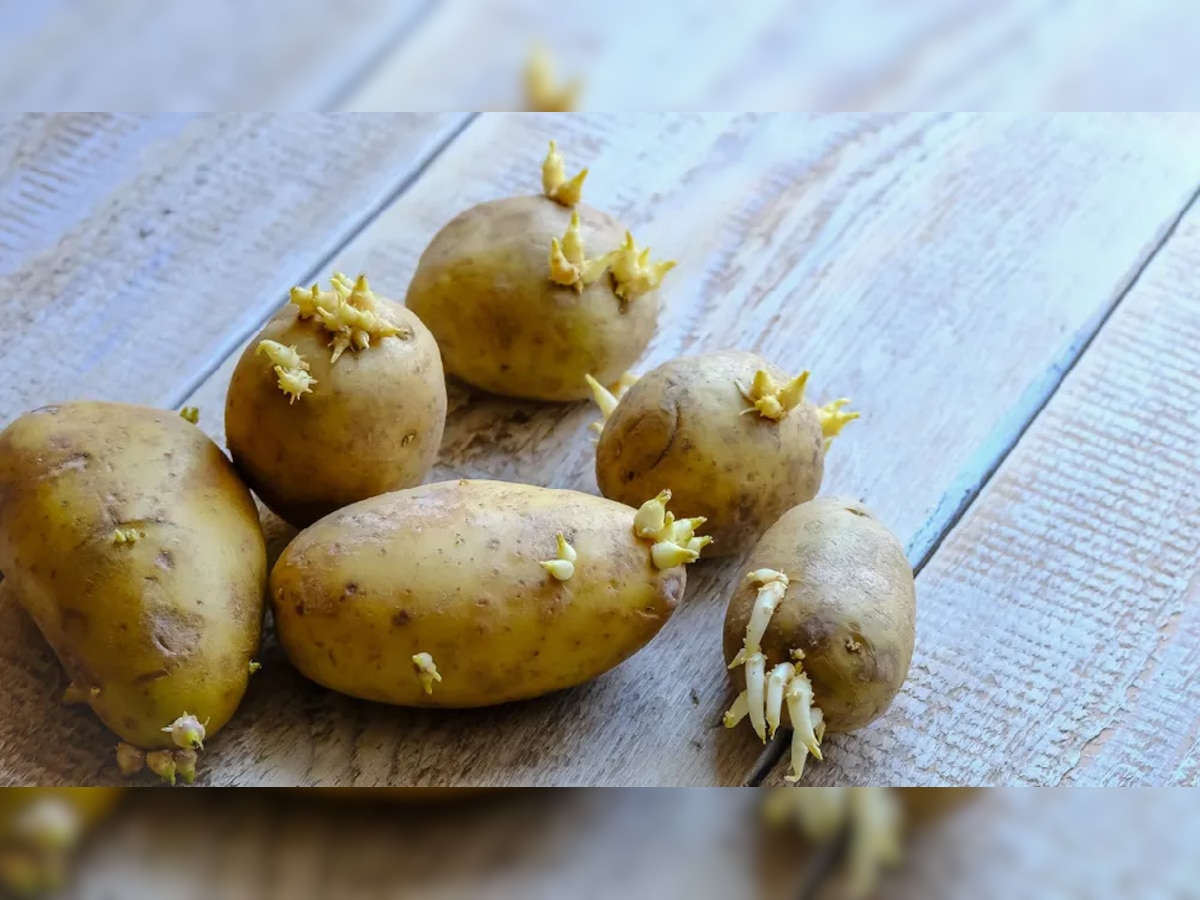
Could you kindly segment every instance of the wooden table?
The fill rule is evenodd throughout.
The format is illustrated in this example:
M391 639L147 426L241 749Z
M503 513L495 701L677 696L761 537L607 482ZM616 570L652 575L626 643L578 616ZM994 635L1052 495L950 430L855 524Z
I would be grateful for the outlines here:
M202 409L200 425L221 442L223 398L234 358L290 288L341 270L369 273L376 290L402 298L421 249L452 214L478 201L536 190L546 141L555 138L571 163L590 165L589 201L624 220L656 251L681 261L664 292L665 312L639 371L676 356L727 347L753 349L789 369L809 368L819 399L848 394L865 414L833 451L823 489L862 498L902 538L918 576L918 642L910 678L890 713L865 731L829 740L825 763L809 768L810 784L1192 784L1200 780L1200 492L1200 295L1200 117L1184 115L839 114L810 116L730 114L569 115L423 113L7 117L0 128L0 424L46 402L83 397ZM305 683L271 644L241 710L204 755L202 782L215 785L752 784L780 782L784 747L719 727L729 697L718 635L738 559L695 566L684 606L648 649L593 684L536 701L493 710L435 713L386 708L343 698ZM916 36L880 50L849 103L1052 101L1132 58L1129 34L1154 36L1200 14L1192 3L1136 4L1092 32L1091 50L1028 83L1010 37L1033 23L1050 43L1072 32L1080 6L1003 3L967 23L916 22ZM65 678L33 627L0 587L0 782L115 784L114 737L87 711L58 704ZM487 477L595 491L587 405L551 406L471 397L455 386L437 478ZM464 25L448 5L412 21L393 19L394 47L365 74L316 60L299 102L322 96L349 110L403 97L412 73L451 47ZM993 49L963 68L964 30ZM353 53L371 54L367 11ZM291 533L267 516L274 552ZM722 43L726 71L751 64Z

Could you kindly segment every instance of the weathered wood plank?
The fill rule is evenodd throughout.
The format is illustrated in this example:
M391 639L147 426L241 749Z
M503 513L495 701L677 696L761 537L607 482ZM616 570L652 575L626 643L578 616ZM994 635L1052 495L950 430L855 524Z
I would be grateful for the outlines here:
M166 405L182 400L207 369L223 359L287 293L395 196L466 120L459 114L386 116L251 115L198 117L11 117L0 130L0 313L7 330L3 369L12 375L0 381L0 423L29 408L66 397L87 397Z
M1200 502L1195 483L1200 453L1200 366L1200 303L1191 287L1200 258L1200 211L1194 205L988 486L918 579L918 642L910 682L888 716L861 733L831 740L826 764L812 767L812 783L1194 784L1198 783L1200 684Z
M133 109L156 111L185 108L203 110L297 110L327 107L357 85L366 67L384 51L394 52L429 6L428 0L222 0L202 4L156 0L104 0L103 4L41 1L34 3L9 3L0 8L0 94L7 109L36 110Z
M732 7L719 0L694 0L666 5L649 5L633 0L602 0L561 5L499 0L483 6L443 3L423 21L411 40L393 51L346 101L348 108L363 110L470 108L519 110L524 104L522 73L535 40L550 48L564 82L581 75L586 85L580 99L584 109L753 109L826 109L937 108L937 97L993 74L993 66L979 66L1055 6L1045 0L1008 0L986 4L964 4L956 0L904 5L870 0L839 4L766 0Z

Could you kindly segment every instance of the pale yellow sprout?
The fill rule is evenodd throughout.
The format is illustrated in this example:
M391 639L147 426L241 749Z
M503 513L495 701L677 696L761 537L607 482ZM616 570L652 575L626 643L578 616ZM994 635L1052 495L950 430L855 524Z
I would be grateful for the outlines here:
M549 259L550 278L554 283L564 286L574 287L577 292L581 292L604 275L608 264L606 256L593 259L586 259L580 228L580 219L577 211L573 211L569 225L562 239L552 238Z
M160 730L171 735L173 741L178 747L195 750L203 750L203 741L206 735L206 725L200 722L196 716L185 713L169 725Z
M118 767L121 773L126 776L131 776L138 773L146 766L146 755L144 751L125 742L117 744L116 753Z
M557 87L553 62L546 48L539 43L532 48L524 73L525 107L528 112L568 112L575 110L582 83L579 78Z
M762 417L775 421L781 420L802 401L809 374L807 370L781 386L777 384L768 371L760 369L756 373L751 386L748 390L740 382L736 383L739 390L751 405L743 414L758 412Z
M145 753L145 763L147 767L165 781L172 785L176 783L177 768L173 752L167 750L161 750Z
M309 373L309 365L298 352L295 346L289 347L273 340L263 340L257 345L256 354L265 354L272 364L280 390L289 398L289 402L293 403L304 394L312 392L312 386L318 382Z
M542 166L542 183L545 196L564 206L575 207L581 199L582 187L589 171L586 167L568 180L565 174L565 163L554 141L550 141L547 155Z
M557 555L555 559L540 562L541 566L553 577L559 581L567 581L574 575L577 552L566 540L563 534L559 533L556 537L557 547Z
M851 401L847 398L839 398L817 409L818 418L822 428L825 449L828 450L834 438L838 436L845 424L861 417L859 412L843 412L842 409Z
M659 287L665 274L678 264L674 261L651 262L649 248L638 249L630 232L626 232L625 239L621 246L607 255L607 263L615 283L614 291L622 300L631 301Z
M412 656L412 661L426 694L432 695L433 690L433 683L442 681L442 678L431 655L426 652L421 652Z
M135 543L144 536L144 533L135 527L130 526L126 527L119 527L114 530L113 542L118 545L131 544Z
M593 394L593 398L602 415L602 421L589 424L589 429L598 435L602 433L605 424L614 412L620 401L628 391L637 381L639 377L627 371L619 378L614 390L608 389L589 374L585 374L585 379Z

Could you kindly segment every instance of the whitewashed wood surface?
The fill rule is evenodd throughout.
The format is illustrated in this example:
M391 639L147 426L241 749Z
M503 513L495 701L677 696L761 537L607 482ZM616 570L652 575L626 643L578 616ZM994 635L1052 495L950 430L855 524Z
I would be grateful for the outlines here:
M545 141L555 136L570 162L592 166L588 197L632 225L640 240L681 261L670 282L661 327L643 367L679 354L732 345L753 348L791 368L810 367L819 397L849 393L867 414L833 451L826 488L866 498L920 560L959 513L1181 213L1200 181L1200 122L1184 117L855 116L829 117L688 116L555 118L491 115L475 120L365 229L332 255L331 266L367 271L381 292L401 295L423 244L455 211L480 200L535 190ZM718 646L725 596L739 565L736 561L696 566L686 605L647 651L590 686L497 710L443 714L399 710L353 701L310 686L270 648L240 714L205 753L205 781L214 784L316 784L741 783L772 761L749 735L716 726L729 697ZM13 714L0 719L4 781L112 783L111 736L85 711L57 706L57 666L9 601L0 606L0 658L8 675L10 706L45 710L41 721ZM585 406L550 407L469 397L457 389L438 477L486 476L594 490ZM188 398L202 407L202 425L218 438L228 363ZM222 340L231 342L282 298L286 285L273 282ZM314 243L326 235L323 219L309 217L302 233ZM1019 774L1000 767L984 774L1001 783ZM147 363L126 384L155 381ZM861 769L848 779L873 780L875 770Z

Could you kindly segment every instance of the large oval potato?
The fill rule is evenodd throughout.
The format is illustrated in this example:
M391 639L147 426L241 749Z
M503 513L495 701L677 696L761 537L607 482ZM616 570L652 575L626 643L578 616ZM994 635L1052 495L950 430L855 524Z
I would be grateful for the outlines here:
M762 536L745 565L750 574L729 599L724 631L724 652L735 687L742 689L727 725L747 714L762 738L764 722L770 731L796 721L792 711L801 711L806 721L796 728L793 761L798 778L806 751L819 756L820 731L845 732L863 727L885 712L907 677L915 641L915 588L912 569L898 540L859 503L839 498L819 498L789 510Z
M726 351L671 360L638 379L609 413L597 444L596 477L602 495L628 504L667 488L681 508L707 519L702 532L715 538L707 557L744 553L783 512L815 496L821 487L827 443L854 414L837 412L844 400L819 409L803 397L803 375L792 408L787 408L786 389L792 380L777 367L751 352ZM784 402L760 412L751 398L759 386L768 383L784 393ZM598 401L614 403L597 382Z
M635 510L608 500L575 492L488 481L463 481L432 484L367 500L332 514L299 534L286 549L271 574L271 594L278 639L296 667L311 680L351 696L406 706L476 707L533 697L585 682L616 666L648 642L669 618L685 591L685 568L673 560L658 560L657 544L634 534ZM564 535L567 548L558 547L558 534ZM567 572L555 565L570 560Z
M653 334L658 314L657 284L674 263L650 263L621 224L608 215L551 189L554 179L543 179L548 195L508 198L480 204L456 216L437 234L422 255L405 301L437 337L447 371L472 385L497 394L550 401L582 400L590 394L583 378L589 372L604 383L612 383L642 355ZM554 268L552 248L560 241L560 269Z
M433 467L441 442L448 403L439 349L431 333L411 311L370 291L363 278L356 284L337 274L330 292L296 290L293 302L277 313L245 350L234 369L227 395L225 421L228 448L242 476L268 507L298 528L354 501L419 484ZM344 310L356 303L389 327L362 331L367 345L330 346L345 331L333 327L339 302ZM322 302L326 317L304 313ZM293 352L301 365L286 366Z
M175 736L163 730L187 712L205 724L208 736L218 731L235 711L248 683L251 659L258 647L264 610L267 562L264 540L253 499L220 449L198 428L172 412L120 404L82 402L46 407L19 418L0 434L0 570L59 658L78 693L108 726L130 744L145 750L175 747Z

